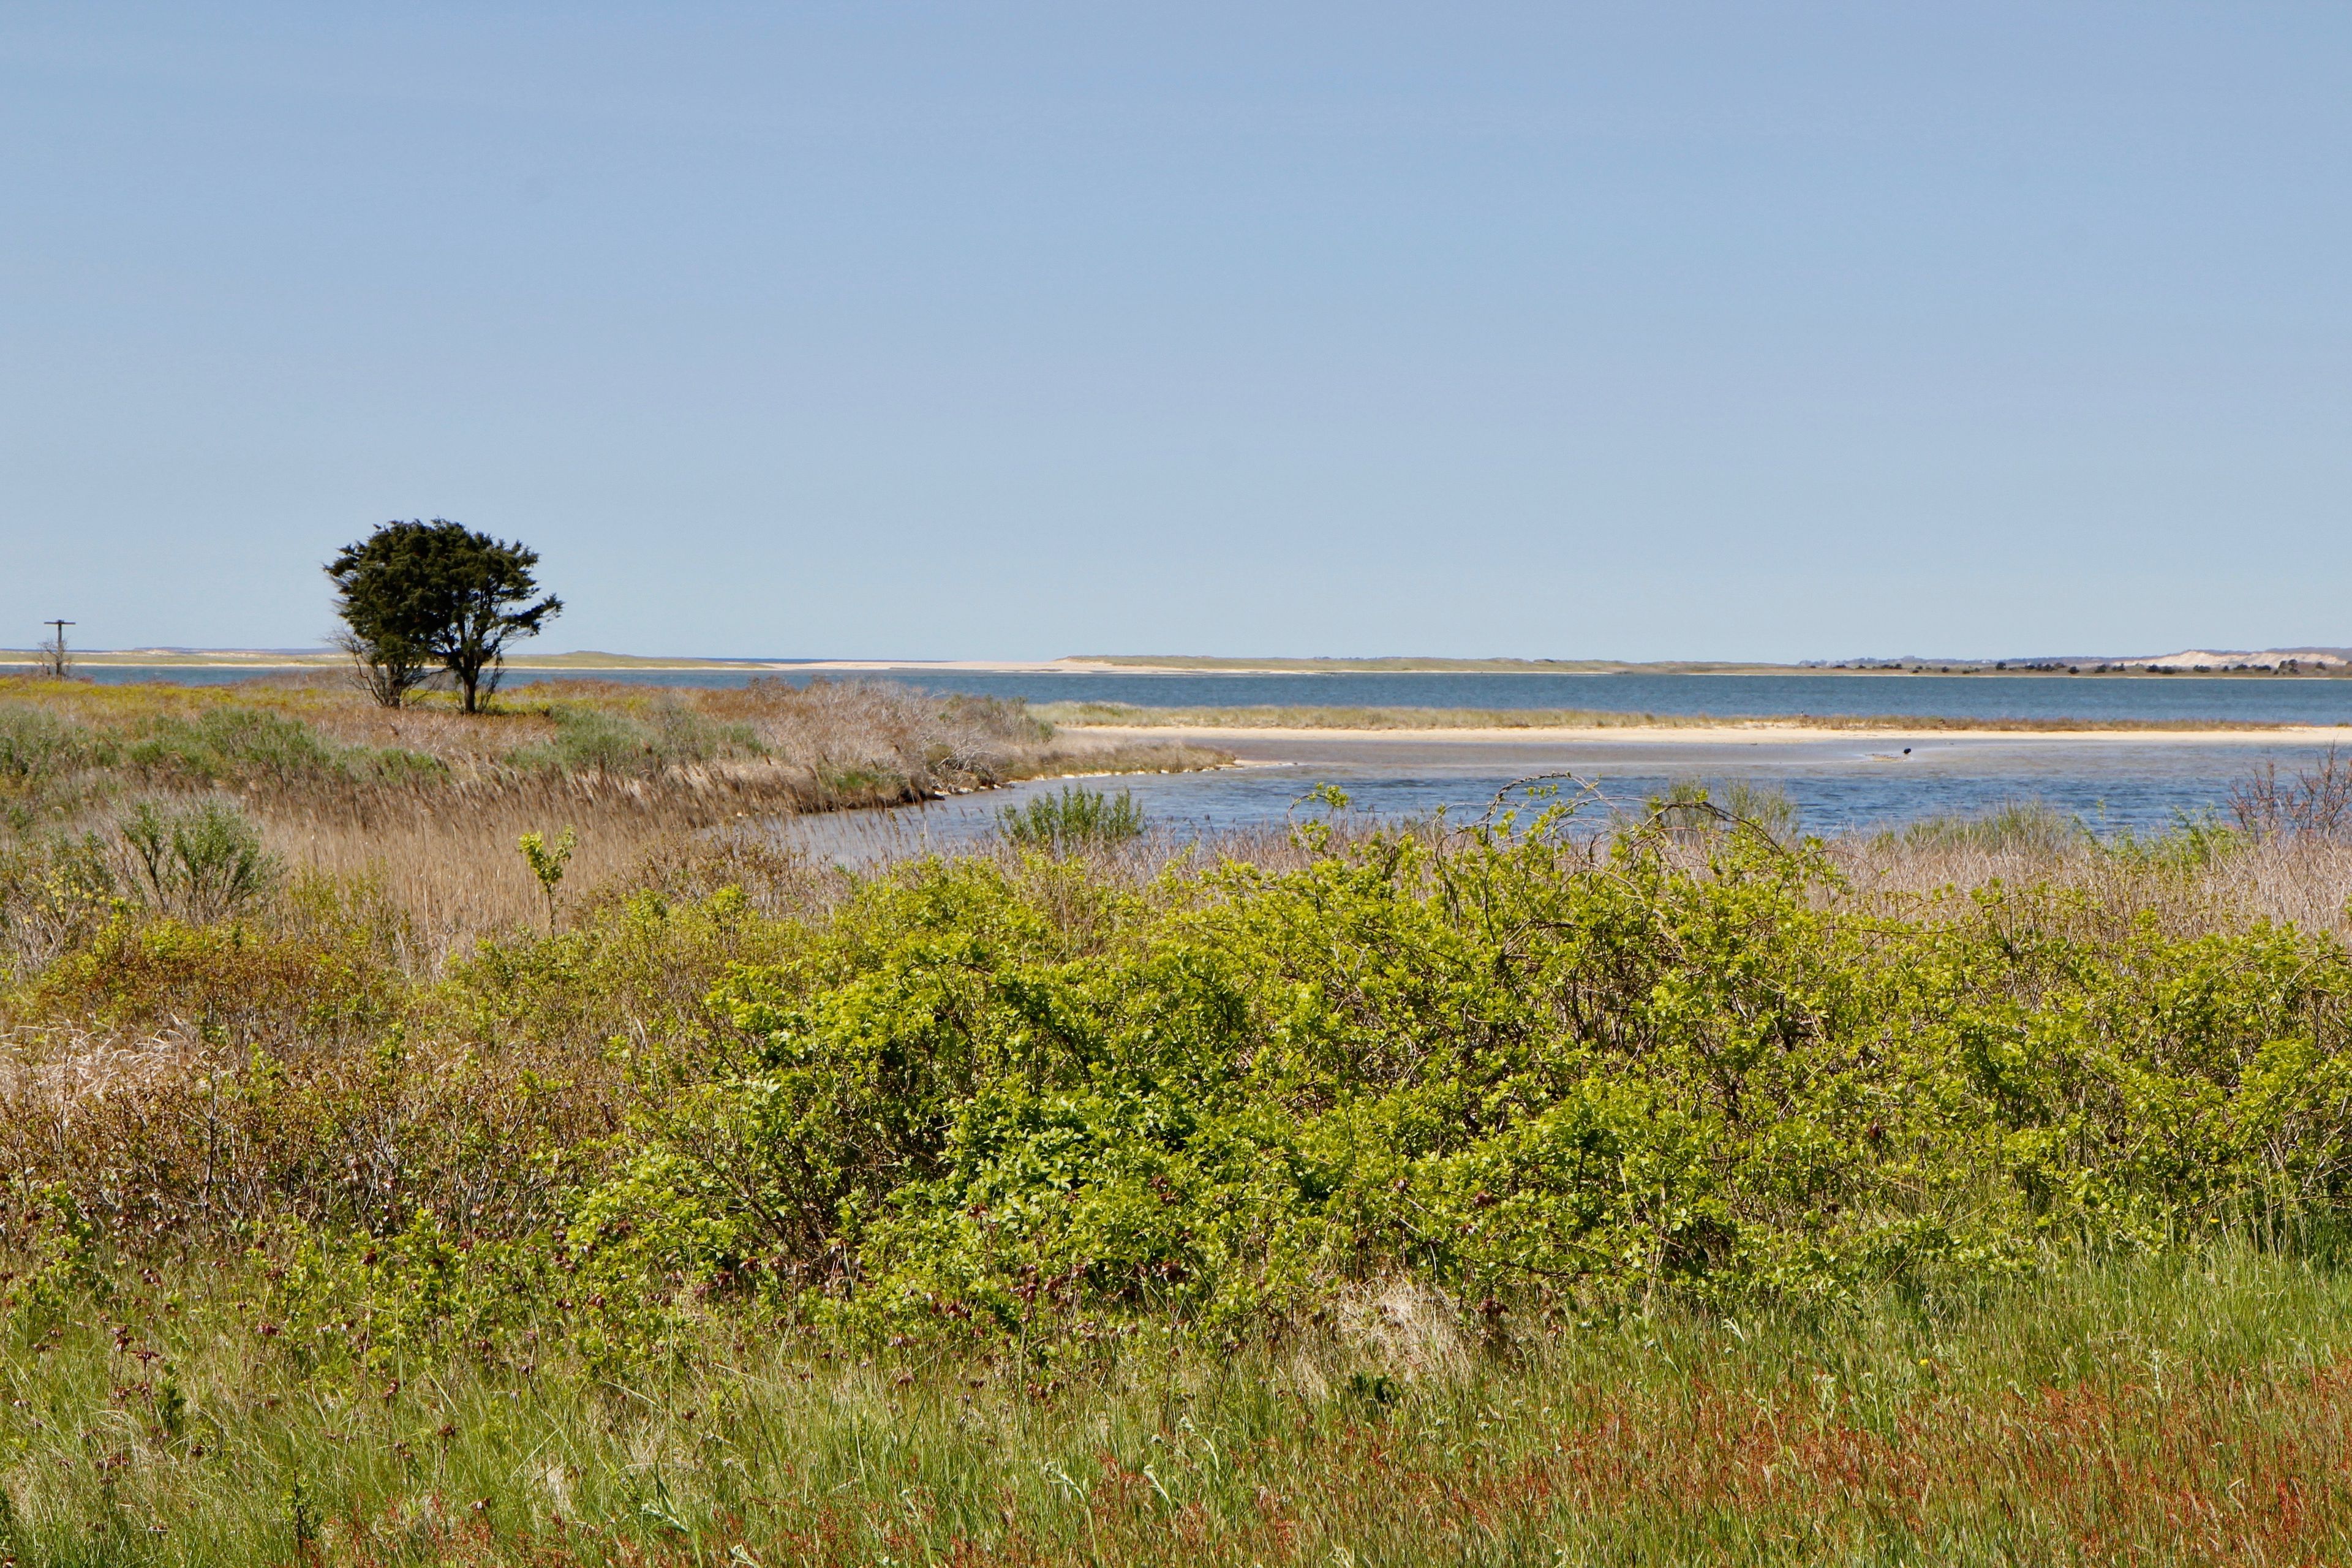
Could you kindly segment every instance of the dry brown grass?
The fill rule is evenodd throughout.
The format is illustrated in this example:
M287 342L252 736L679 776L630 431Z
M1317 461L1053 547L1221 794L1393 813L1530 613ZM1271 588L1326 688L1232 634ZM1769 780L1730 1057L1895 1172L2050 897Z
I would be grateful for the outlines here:
M203 1046L183 1026L171 1033L128 1037L76 1026L53 1031L0 1030L0 1104L17 1116L37 1109L71 1115L73 1107L122 1094L136 1094L168 1081L188 1077L205 1054Z
M373 882L404 911L416 938L436 956L541 917L540 892L514 849L520 834L572 826L580 838L565 883L567 896L593 896L679 837L791 815L899 804L1038 776L1213 767L1229 759L1197 746L1120 743L1058 734L1016 702L940 697L874 682L759 683L730 690L572 680L508 692L488 714L463 716L445 700L385 710L335 679L312 674L205 688L0 678L0 708L34 710L68 726L75 753L46 777L35 768L0 781L24 827L110 834L116 816L136 796L230 796L257 825L266 847L289 869ZM259 717L280 726L257 737L221 733L220 726Z
M2011 887L2042 886L2078 893L2086 914L2118 924L2147 913L2168 936L2194 936L2242 931L2260 921L2352 936L2347 897L2352 896L2352 840L2321 837L2284 837L2233 845L2208 858L2167 855L2163 847L2141 855L2085 840L2063 847L1907 844L1897 837L1849 840L1832 847L1859 903L1916 910L1922 905L1957 905L1978 889L1998 883Z
M607 886L680 831L652 814L623 809L583 809L581 802L554 806L509 798L480 809L446 813L414 811L364 824L321 815L269 814L262 816L264 843L282 860L339 879L366 879L377 882L413 921L425 949L437 956L457 950L474 937L531 924L542 919L541 893L515 847L521 834L574 826L581 835L566 883L583 893Z

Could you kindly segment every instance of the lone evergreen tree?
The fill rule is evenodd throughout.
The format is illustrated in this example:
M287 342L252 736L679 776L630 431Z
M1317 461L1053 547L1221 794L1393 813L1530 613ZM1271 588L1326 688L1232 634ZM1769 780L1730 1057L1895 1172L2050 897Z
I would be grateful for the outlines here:
M536 635L562 607L553 595L533 603L539 553L519 543L501 542L447 520L391 521L341 552L325 569L337 590L336 610L349 629L341 642L371 674L369 686L385 704L395 707L433 665L447 671L461 690L463 710L471 714L498 685L509 640Z

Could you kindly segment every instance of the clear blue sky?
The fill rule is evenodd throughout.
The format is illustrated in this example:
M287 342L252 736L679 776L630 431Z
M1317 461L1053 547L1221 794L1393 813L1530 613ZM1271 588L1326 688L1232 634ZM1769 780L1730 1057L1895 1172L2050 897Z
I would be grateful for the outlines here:
M2335 5L0 5L0 643L23 646L60 614L92 645L298 646L332 626L319 562L381 520L440 514L539 546L571 609L539 646L736 655L1019 657L1108 650L1776 658L2352 642L2352 8Z

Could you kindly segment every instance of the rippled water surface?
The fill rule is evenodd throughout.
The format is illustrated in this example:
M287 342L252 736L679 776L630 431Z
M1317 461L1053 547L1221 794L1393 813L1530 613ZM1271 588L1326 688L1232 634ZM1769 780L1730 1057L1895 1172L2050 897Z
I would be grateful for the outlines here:
M1154 826L1180 837L1282 824L1305 793L1324 783L1340 786L1355 809L1391 816L1478 815L1517 781L1549 773L1573 776L1545 781L1574 797L1590 785L1602 798L1586 810L1604 817L1611 804L1633 808L1679 781L1744 782L1778 788L1796 805L1803 830L1828 835L1880 829L1934 816L1982 814L2017 802L2035 802L2080 818L2098 833L2163 831L2184 820L2227 816L2230 790L2267 762L2287 773L2316 763L2324 749L2308 743L2020 741L1874 733L1857 741L1841 737L1756 744L1626 741L1489 744L1420 741L1242 742L1243 766L1210 773L1090 780L1089 787L1130 790ZM966 842L989 831L999 806L1062 786L1045 782L876 816L803 821L793 830L811 847L853 858Z

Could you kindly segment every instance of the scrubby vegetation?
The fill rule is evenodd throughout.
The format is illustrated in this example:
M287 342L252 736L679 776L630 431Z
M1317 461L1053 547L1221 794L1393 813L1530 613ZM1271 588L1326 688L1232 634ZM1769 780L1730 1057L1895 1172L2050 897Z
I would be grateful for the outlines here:
M1067 851L1130 842L1142 837L1146 826L1143 812L1126 790L1113 795L1077 785L1065 785L1057 794L1040 795L1019 806L1000 807L997 816L998 830L1010 844L1024 848Z
M2339 1266L2352 1189L2352 955L2342 940L2347 850L2299 819L2105 842L2024 813L1847 844L1802 840L1766 795L1685 789L1619 817L1533 800L1474 824L1352 825L1332 794L1286 834L1199 846L1076 830L1116 816L1115 797L1073 791L979 852L845 872L721 827L646 847L631 868L572 891L552 840L502 850L521 912L451 951L380 878L340 876L241 839L202 803L140 828L162 862L252 868L236 899L137 893L103 842L52 837L11 850L0 1231L0 1544L19 1562L1500 1562L2337 1561L2352 1547L2352 1279ZM21 731L64 752L140 743L80 719ZM702 710L687 747L744 747Z
M485 714L461 715L446 697L385 710L340 682L255 681L226 688L118 686L0 677L0 889L62 879L77 889L111 865L109 892L157 894L155 859L131 843L142 810L181 817L235 809L268 858L289 870L375 880L413 919L417 937L446 951L530 915L540 895L511 853L519 834L575 826L581 848L571 886L583 889L625 872L651 848L680 833L789 814L909 802L1041 775L1214 765L1222 754L1181 745L1119 746L1061 736L1015 701L930 697L890 685L761 683L725 691L580 682L529 687ZM14 946L43 951L57 914L13 914L26 900L0 894L0 964Z

